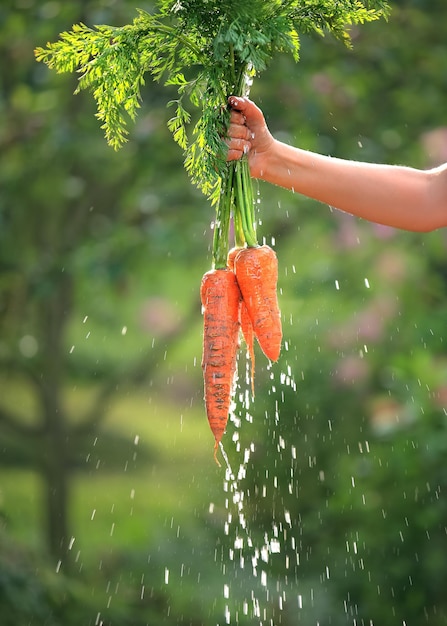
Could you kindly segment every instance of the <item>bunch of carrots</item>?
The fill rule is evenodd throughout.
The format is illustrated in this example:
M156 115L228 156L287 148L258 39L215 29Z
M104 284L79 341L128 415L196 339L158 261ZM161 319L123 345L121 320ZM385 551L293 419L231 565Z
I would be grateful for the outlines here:
M97 105L97 117L102 121L107 141L116 149L126 141L126 114L134 119L141 100L140 90L148 71L156 81L164 80L166 85L176 85L179 98L168 103L176 112L167 124L175 140L184 151L186 168L192 180L218 207L214 233L212 269L203 276L201 291L204 320L203 368L207 416L215 439L214 457L227 424L234 387L240 330L245 340L251 360L252 390L254 386L254 337L269 360L276 361L279 356L282 333L276 291L278 271L276 255L270 247L257 244L252 186L246 154L239 162L225 163L222 132L227 95L247 96L254 77L266 68L275 52L288 52L298 62L301 30L323 33L327 29L349 45L350 39L346 26L375 20L387 14L388 8L384 0L338 0L335 13L331 2L294 0L227 2L220 0L196 0L192 1L156 0L153 4L158 10L152 14L140 10L133 22L122 27L74 25L72 31L61 33L59 41L35 49L36 58L59 72L77 72L80 79L75 94L83 89L91 90ZM190 137L186 131L192 117L185 106L186 99L203 109ZM234 222L235 246L229 249L229 227L231 214Z
M248 165L245 156L241 161L229 164L221 198L218 206L213 249L213 268L204 274L201 285L201 300L204 319L202 367L204 379L204 392L207 417L215 439L214 457L218 465L217 450L227 425L230 408L235 388L236 367L241 333L245 341L251 362L251 388L254 396L254 339L256 338L262 351L269 360L276 361L280 354L282 335L281 317L277 297L278 263L276 253L269 245L258 245L255 228L253 196ZM231 208L233 213L235 236L235 246L230 249L228 232Z
M218 207L214 233L212 269L203 276L201 291L204 319L203 367L207 416L215 439L215 455L226 426L233 393L240 329L245 339L252 362L252 389L254 385L254 336L267 357L274 362L279 356L282 332L276 292L278 270L276 255L270 247L258 244L256 237L253 196L247 156L236 163L225 163L222 125L228 93L246 97L254 77L264 70L275 53L286 52L299 61L299 31L324 33L327 29L344 42L350 44L347 26L371 21L387 14L389 6L382 0L337 0L337 9L334 13L333 2L293 0L252 0L224 2L220 0L157 0L151 4L158 10L152 14L140 10L132 23L121 27L74 25L72 31L61 33L59 41L35 49L36 58L59 72L77 72L80 79L75 94L83 89L91 90L97 105L97 114L109 144L118 149L126 140L126 115L134 119L141 100L140 90L148 71L156 81L163 80L166 85L176 85L179 98L168 103L176 112L167 124L175 140L184 151L186 168L192 180ZM186 99L203 109L189 137L186 130L192 116L185 106ZM235 246L229 249L229 227L231 214L234 222Z

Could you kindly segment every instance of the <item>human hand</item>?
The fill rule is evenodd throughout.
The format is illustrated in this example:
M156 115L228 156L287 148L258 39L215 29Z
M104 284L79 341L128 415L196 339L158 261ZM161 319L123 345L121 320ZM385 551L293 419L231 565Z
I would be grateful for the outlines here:
M269 151L273 147L274 140L268 128L262 111L250 99L233 96L228 99L231 109L230 122L228 130L228 150L227 161L239 160L243 155L247 153L251 176L262 179L266 169Z

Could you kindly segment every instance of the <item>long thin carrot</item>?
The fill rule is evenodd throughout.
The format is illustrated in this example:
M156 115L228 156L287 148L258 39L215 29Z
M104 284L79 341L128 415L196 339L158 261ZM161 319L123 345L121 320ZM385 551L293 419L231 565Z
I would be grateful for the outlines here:
M241 298L239 312L239 316L242 334L246 345L251 364L251 383L252 395L254 398L254 386L255 364L254 341L254 334L253 327L247 308L245 301ZM236 246L231 248L228 254L227 261L227 267L234 272L235 260L240 251L244 249L243 247Z
M252 323L255 335L263 352L270 360L275 361L279 358L281 346L282 332L281 317L277 297L278 263L276 255L273 249L266 245L245 248L238 253L235 259L235 272L238 284Z
M204 319L203 348L202 366L204 379L204 391L206 411L209 424L215 438L214 457L218 465L217 454L218 446L226 428L231 401L234 390L234 381L236 369L236 361L239 344L239 308L241 297L235 274L227 269L214 269L209 271L203 276L200 290Z

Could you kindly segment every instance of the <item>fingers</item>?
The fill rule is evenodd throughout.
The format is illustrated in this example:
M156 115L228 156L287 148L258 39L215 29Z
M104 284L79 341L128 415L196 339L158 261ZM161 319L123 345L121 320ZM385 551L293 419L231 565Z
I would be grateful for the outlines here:
M243 115L234 111L232 111L227 140L228 147L227 160L237 160L241 158L243 154L248 153L251 147L250 140L252 134L245 124L245 119Z
M228 128L228 135L230 138L239 139L249 140L251 137L251 133L247 127L243 122L235 122L232 119Z
M230 123L228 129L228 138L227 142L228 146L227 160L230 161L239 159L250 151L255 137L255 131L260 130L265 123L263 115L260 109L252 102L247 98L243 98L232 96L227 100L231 108Z
M239 159L251 149L251 145L248 139L250 133L245 126L237 125L230 125L228 135L226 142L228 146L227 160L235 160Z
M230 113L230 123L237 125L245 125L246 120L245 116L241 113L233 109L232 109Z
M230 138L228 145L227 159L228 161L240 159L243 155L249 152L251 146L249 142L243 139L234 138Z
M227 161L233 161L241 159L244 153L244 151L229 148L228 152L227 153Z

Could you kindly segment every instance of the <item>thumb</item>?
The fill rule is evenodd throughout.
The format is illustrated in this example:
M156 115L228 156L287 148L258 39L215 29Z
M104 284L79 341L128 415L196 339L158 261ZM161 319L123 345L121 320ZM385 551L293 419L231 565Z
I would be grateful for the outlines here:
M265 126L265 120L262 111L248 98L244 97L230 96L228 102L231 108L241 113L245 118L248 125L254 132L258 126L260 128Z

